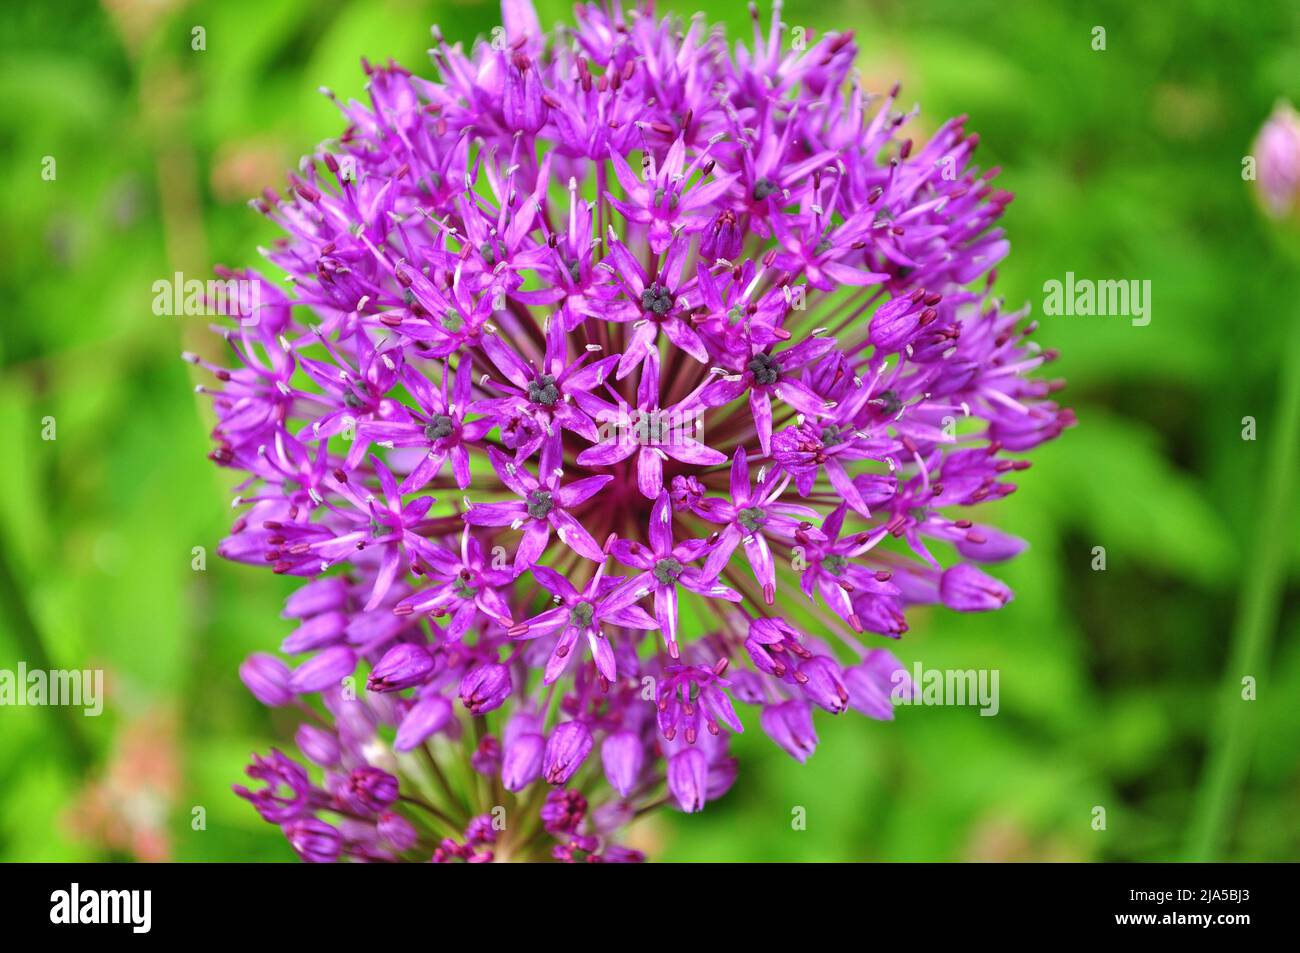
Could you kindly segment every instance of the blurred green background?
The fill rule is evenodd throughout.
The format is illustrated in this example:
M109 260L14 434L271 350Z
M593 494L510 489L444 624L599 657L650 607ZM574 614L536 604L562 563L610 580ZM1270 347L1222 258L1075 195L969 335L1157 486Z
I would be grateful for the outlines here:
M985 0L795 3L785 5L789 25L857 32L866 87L880 91L902 79L905 103L921 103L921 133L962 111L982 137L977 161L1005 169L1000 184L1018 195L1004 220L1014 249L999 271L1002 294L1041 313L1044 280L1077 277L1150 279L1152 323L1135 328L1124 318L1044 317L1038 340L1053 349L1081 425L1038 453L1018 492L987 515L1033 544L1023 557L996 570L1018 597L995 615L918 612L897 654L910 666L1000 669L1001 713L985 719L973 708L902 709L893 724L818 714L822 745L801 768L752 727L735 744L743 770L734 791L700 816L665 815L636 833L662 859L1149 860L1185 857L1203 780L1249 556L1282 540L1287 581L1278 612L1265 613L1273 645L1257 672L1259 698L1232 715L1245 780L1239 798L1211 796L1226 807L1220 858L1300 860L1300 537L1295 519L1262 512L1261 475L1282 434L1274 410L1286 331L1300 318L1297 276L1276 253L1240 171L1256 130L1279 97L1300 98L1300 8L1290 2L1011 5ZM466 42L500 21L494 5L404 0L53 3L28 0L0 4L0 161L5 183L0 229L0 432L5 454L0 494L0 667L104 668L110 700L100 719L66 709L0 708L0 859L289 859L283 837L230 792L251 751L291 742L292 723L256 704L235 676L245 654L279 644L286 580L214 557L230 521L231 477L208 462L210 417L178 352L213 349L202 318L157 317L150 310L155 279L253 263L275 231L244 204L344 124L317 88L361 95L360 57L395 60L427 76L430 23ZM706 14L748 38L748 16L741 2L711 3ZM543 26L568 16L567 4L542 0ZM1243 441L1241 419L1257 418L1259 439ZM807 808L807 830L791 830L793 807ZM196 546L210 554L204 572L191 568ZM191 50L193 27L206 30L206 50ZM1106 571L1092 570L1095 546L1106 547ZM42 440L43 418L54 417L58 439ZM1093 27L1106 28L1106 50L1093 50ZM1094 806L1106 808L1106 830L1093 830ZM205 809L206 830L192 830L193 808ZM55 180L41 177L46 155L57 161Z

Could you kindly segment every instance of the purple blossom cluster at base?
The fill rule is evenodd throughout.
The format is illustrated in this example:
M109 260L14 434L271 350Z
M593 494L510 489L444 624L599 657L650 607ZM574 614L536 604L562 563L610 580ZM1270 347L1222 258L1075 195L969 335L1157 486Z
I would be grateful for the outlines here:
M900 661L870 640L904 635L909 606L938 604L960 612L998 610L1012 593L980 566L1014 557L1025 543L967 517L974 506L1010 495L1027 452L1074 422L1049 396L1061 385L1032 375L1053 356L1033 345L1023 313L1006 312L988 289L1008 244L996 222L1010 198L971 163L978 138L952 119L919 143L903 134L914 113L858 87L851 33L827 34L788 50L778 4L765 31L755 11L753 45L730 48L720 30L615 4L578 6L574 24L544 34L528 0L505 0L503 29L468 52L434 34L438 82L367 63L369 101L341 103L345 133L303 161L288 190L253 203L286 233L265 255L289 283L239 273L260 286L259 311L222 330L235 366L186 355L214 375L215 462L244 475L223 556L303 580L284 610L293 627L276 654L255 654L240 675L261 702L301 713L297 761L276 750L247 769L255 788L236 787L305 860L644 860L624 842L631 820L663 806L698 812L738 778L728 739L745 728L736 706L752 706L762 731L800 763L817 748L814 709L887 719L910 686Z

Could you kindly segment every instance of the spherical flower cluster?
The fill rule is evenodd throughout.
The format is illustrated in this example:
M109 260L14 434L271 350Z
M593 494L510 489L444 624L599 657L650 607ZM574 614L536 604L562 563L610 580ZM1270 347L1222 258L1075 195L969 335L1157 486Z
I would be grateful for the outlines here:
M468 53L434 35L439 82L367 63L369 102L340 103L347 131L303 162L288 191L253 203L286 234L266 255L292 291L248 271L260 306L224 331L237 367L209 363L217 463L246 475L223 556L304 580L284 609L293 626L278 655L253 655L241 676L260 701L305 713L296 744L311 769L277 751L248 768L259 789L237 788L305 860L369 859L625 861L642 857L618 841L631 818L661 804L694 813L725 793L738 775L728 738L744 728L736 706L753 706L762 730L799 762L817 746L813 709L888 719L908 679L896 658L872 641L906 633L908 606L937 603L961 612L1000 609L1012 593L977 565L1011 558L1024 543L967 517L975 505L1011 494L1025 452L1073 423L1033 371L1051 359L987 290L1009 245L996 222L1010 197L971 164L978 139L955 118L921 142L905 137L897 90L876 97L859 88L850 33L829 33L791 50L778 11L734 52L719 29L610 4L578 6L575 25L543 33L529 0L505 0L503 28Z

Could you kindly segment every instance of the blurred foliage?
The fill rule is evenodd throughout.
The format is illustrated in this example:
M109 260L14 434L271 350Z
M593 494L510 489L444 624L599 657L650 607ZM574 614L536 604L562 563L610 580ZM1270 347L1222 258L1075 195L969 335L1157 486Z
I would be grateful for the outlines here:
M1001 713L985 719L973 708L903 708L893 724L818 715L822 746L801 769L750 724L735 745L743 770L733 793L701 815L652 818L635 835L664 859L1168 859L1181 854L1258 500L1258 477L1268 444L1282 334L1299 316L1296 279L1273 253L1240 171L1256 129L1279 96L1300 99L1300 8L1286 1L1003 5L989 0L789 2L783 17L790 25L857 32L865 85L881 91L897 79L922 108L915 135L962 111L982 136L978 155L1017 196L1004 221L1014 247L999 276L1006 300L1040 307L1044 280L1077 277L1150 279L1154 320L1144 328L1120 318L1044 317L1038 338L1055 350L1081 425L1036 455L1019 491L988 514L1033 547L1000 572L1018 596L1003 612L984 616L919 612L897 652L910 666L1000 669ZM429 24L465 42L498 22L492 5L375 0L23 2L0 4L0 169L7 183L0 225L0 436L7 451L0 505L0 551L34 625L6 604L0 617L0 667L36 666L35 637L58 668L104 667L111 697L103 718L62 717L54 709L0 708L0 858L288 859L283 838L230 793L251 751L291 743L292 723L254 703L235 677L242 657L280 641L286 580L216 559L233 480L206 460L210 420L178 351L217 352L200 319L156 317L150 309L154 279L252 263L275 232L243 204L343 124L318 87L361 95L360 56L394 60L428 75ZM1252 711L1257 747L1226 855L1233 859L1300 859L1300 606L1295 545L1273 655ZM728 1L705 11L740 37L750 35L744 5ZM543 0L544 25L567 15L561 2ZM1259 440L1240 439L1244 415L1258 418ZM1093 805L1107 808L1107 831L1091 830ZM1094 546L1106 547L1107 571L1091 571ZM194 546L207 547L206 571L191 570ZM807 831L792 830L793 808L807 808ZM40 439L45 416L57 421L57 441ZM206 50L191 50L193 27L206 29ZM1091 49L1096 25L1106 27L1107 50ZM57 179L42 180L43 157L56 158ZM194 807L206 811L206 830L191 829ZM1271 529L1300 541L1295 523Z

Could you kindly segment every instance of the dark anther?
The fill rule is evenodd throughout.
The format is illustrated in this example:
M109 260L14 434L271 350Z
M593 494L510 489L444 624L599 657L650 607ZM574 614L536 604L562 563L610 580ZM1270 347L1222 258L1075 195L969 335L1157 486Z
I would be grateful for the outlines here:
M770 354L760 353L753 356L748 364L749 371L753 374L755 382L760 385L773 385L780 379L780 367Z
M553 406L559 398L559 392L555 384L555 377L551 375L541 375L534 381L528 384L528 398L533 403L548 406Z

